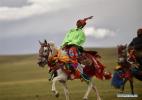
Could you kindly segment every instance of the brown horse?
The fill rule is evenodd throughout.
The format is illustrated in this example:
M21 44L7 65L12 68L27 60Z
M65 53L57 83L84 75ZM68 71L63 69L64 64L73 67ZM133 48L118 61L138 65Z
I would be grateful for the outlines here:
M56 89L55 85L56 81L58 81L62 83L63 85L66 98L66 100L69 100L69 94L66 82L68 79L68 73L71 71L66 70L67 66L67 64L71 62L68 56L65 51L60 50L55 47L55 45L53 46L45 40L44 43L39 42L41 46L39 50L39 57L38 62L39 66L43 67L47 64L50 68L50 69L55 71L57 72L57 76L53 77L52 84L52 90L55 95L58 96L58 91ZM104 71L104 66L96 59L98 56L96 52L86 51L82 53L81 57L78 59L81 64L84 64L84 66L80 66L81 69L83 69L83 73L87 76L89 77L88 89L87 90L83 98L85 100L87 100L89 94L92 88L96 93L97 97L97 100L101 100L99 93L95 85L92 80L92 78L94 75L100 79L110 79L111 74ZM76 69L78 73L80 70L80 69ZM77 78L81 78L81 73L80 76Z
M129 81L131 89L131 93L134 94L134 90L133 87L134 89L133 82L133 74L131 68L132 68L132 64L128 61L127 49L127 45L118 45L117 54L118 52L118 65L115 70L115 72L112 79L112 85L117 88L121 88L121 91L119 92L123 93L124 92L124 88L127 81Z

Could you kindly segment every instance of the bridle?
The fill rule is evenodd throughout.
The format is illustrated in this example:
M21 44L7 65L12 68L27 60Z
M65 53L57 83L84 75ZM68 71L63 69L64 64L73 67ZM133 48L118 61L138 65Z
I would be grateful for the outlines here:
M51 56L52 54L52 50L49 43L48 44L46 40L45 39L44 43L43 43L39 41L39 42L41 46L39 50L38 61L38 65L42 67L43 67L48 63L48 59L51 52Z
M128 62L127 61L127 46L125 45L119 45L118 48L118 63Z

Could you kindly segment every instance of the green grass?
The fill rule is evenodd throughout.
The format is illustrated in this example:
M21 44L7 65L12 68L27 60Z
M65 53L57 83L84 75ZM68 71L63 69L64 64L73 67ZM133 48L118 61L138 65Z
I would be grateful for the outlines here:
M58 99L53 96L51 92L51 82L49 82L47 78L48 74L48 70L46 66L46 68L39 68L37 64L37 55L21 55L15 56L0 56L0 100L65 100L64 94L61 83L57 83L57 89L58 87L60 93L60 97ZM110 81L106 80L107 81L102 81L95 78L94 79L94 80L101 96L103 100L142 100L142 82L137 80L134 80L134 87L135 93L136 93L140 96L137 98L117 98L116 95L118 91L112 87L111 88ZM102 49L95 49L102 57L102 61L106 66L106 70L113 72L113 69L116 64L116 50L113 48L104 48ZM76 80L74 81L68 81L68 88L69 86L71 100L81 100L87 88L87 86L84 82L80 82L80 80ZM93 90L89 96L89 100L94 100L97 98ZM128 82L126 85L126 92L130 92L129 84Z

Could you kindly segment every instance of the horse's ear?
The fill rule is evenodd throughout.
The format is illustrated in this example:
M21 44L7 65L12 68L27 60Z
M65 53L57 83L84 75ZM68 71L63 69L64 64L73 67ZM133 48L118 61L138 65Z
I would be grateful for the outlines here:
M124 48L127 48L127 44L123 45L126 47Z
M47 44L47 41L45 39L44 42L45 43Z
M39 44L42 45L42 44L39 40Z

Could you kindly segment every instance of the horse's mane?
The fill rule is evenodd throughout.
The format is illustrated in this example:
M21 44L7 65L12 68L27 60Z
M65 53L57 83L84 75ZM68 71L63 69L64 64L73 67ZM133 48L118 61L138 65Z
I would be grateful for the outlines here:
M84 52L92 55L92 56L101 58L101 57L98 53L97 51L85 50L84 51Z

